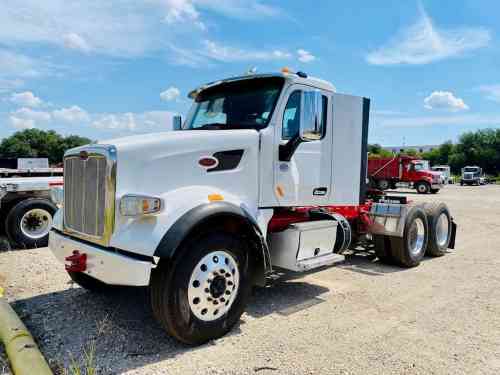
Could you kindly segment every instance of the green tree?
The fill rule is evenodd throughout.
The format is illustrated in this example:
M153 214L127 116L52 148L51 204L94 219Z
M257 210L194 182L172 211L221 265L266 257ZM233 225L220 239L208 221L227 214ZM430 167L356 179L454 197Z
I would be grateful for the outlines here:
M53 164L61 162L64 154L67 149L93 142L90 139L73 135L64 137L52 130L44 131L37 129L28 129L26 130L17 132L11 136L2 140L0 144L0 157L10 157L14 158L31 157L43 157L48 158L50 163Z

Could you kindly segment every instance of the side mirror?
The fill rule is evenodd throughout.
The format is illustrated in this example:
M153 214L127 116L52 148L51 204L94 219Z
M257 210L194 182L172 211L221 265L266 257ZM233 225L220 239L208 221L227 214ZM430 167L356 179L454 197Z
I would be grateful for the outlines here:
M182 117L179 115L175 115L172 120L173 124L173 129L174 131L181 130L182 128Z
M303 109L301 112L301 116L299 134L300 139L305 142L317 140L321 139L322 135L322 130L321 128L323 116L323 101L321 91L305 91L303 94Z

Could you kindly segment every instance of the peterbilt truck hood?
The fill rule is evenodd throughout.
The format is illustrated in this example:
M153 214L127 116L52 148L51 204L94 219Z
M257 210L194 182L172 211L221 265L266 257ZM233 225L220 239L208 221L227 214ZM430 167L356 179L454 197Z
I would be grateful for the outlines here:
M117 177L116 192L118 197L124 194L135 193L158 194L181 187L207 183L207 171L198 163L201 157L211 156L217 152L236 150L244 150L244 158L252 157L257 164L259 133L254 130L243 129L241 130L196 130L174 131L127 137L100 142L101 143L115 146L117 153ZM214 180L208 182L213 184Z

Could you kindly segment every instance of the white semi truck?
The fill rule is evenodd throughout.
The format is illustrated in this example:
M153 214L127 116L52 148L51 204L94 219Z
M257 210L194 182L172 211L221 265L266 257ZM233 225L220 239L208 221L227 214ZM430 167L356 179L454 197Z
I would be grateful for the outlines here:
M185 121L170 132L129 137L69 150L64 157L64 202L55 216L50 238L50 248L74 281L88 290L99 291L111 285L150 286L153 313L168 333L187 344L199 344L224 335L239 319L245 308L253 285L263 285L274 271L304 272L323 268L342 260L344 251L356 247L375 251L380 260L408 267L418 266L424 255L439 256L454 246L456 227L445 204L417 205L398 197L370 196L366 182L369 99L337 93L333 84L284 69L281 73L247 75L213 82L200 87L190 93L193 105Z

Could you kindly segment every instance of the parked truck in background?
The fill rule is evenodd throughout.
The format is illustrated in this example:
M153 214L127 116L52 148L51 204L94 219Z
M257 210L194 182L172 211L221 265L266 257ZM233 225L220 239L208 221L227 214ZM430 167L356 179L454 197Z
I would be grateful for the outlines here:
M437 193L443 186L443 181L439 172L431 171L428 161L409 156L394 155L393 157L383 158L372 156L368 157L368 176L373 187L375 187L381 190L394 189L398 187L407 187L416 189L418 193L422 194L431 193Z
M64 158L64 198L55 216L49 244L54 255L61 261L72 280L88 290L100 291L111 285L150 286L152 310L156 318L169 334L188 344L199 344L224 335L238 321L246 306L253 285L265 285L268 278L279 272L302 272L318 270L342 260L347 249L354 248L375 251L380 260L405 267L417 267L424 255L441 256L454 246L456 226L445 204L413 204L402 197L370 197L366 184L369 99L338 93L330 82L285 70L279 73L248 75L220 80L204 85L189 93L194 103L185 121L177 123L175 131L116 139L67 151Z
M53 216L57 208L52 199L51 190L57 187L61 187L63 183L63 168L50 168L46 158L30 158L10 159L2 158L0 162L0 210L2 231L7 237L11 246L23 248L30 248L47 246Z
M453 184L454 182L453 177L451 173L451 169L450 166L446 165L437 165L431 167L431 170L440 173L443 179L443 183L446 184Z
M461 185L483 185L486 183L486 179L481 168L477 166L467 166L462 168L462 172L460 182Z

